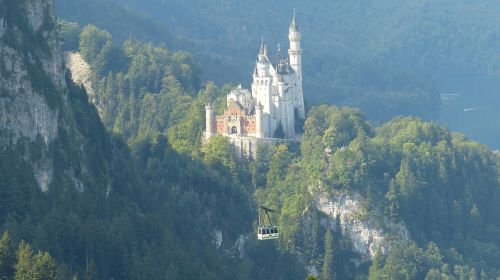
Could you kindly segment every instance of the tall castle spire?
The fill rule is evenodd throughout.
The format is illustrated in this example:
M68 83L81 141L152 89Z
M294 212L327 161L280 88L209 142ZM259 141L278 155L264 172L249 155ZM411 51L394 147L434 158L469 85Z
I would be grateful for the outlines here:
M258 62L264 63L266 62L267 54L267 45L264 43L264 39L262 35L261 43L260 52L259 50L258 58Z
M264 37L262 36L261 40L261 44L260 48L259 55L264 55L265 50Z
M295 109L298 109L299 117L303 119L305 118L305 113L302 89L302 69L301 65L302 57L302 51L300 42L301 40L301 34L299 31L299 27L297 23L295 9L294 10L293 17L290 26L289 31L289 35L290 47L288 51L289 55L290 65L294 71L296 76L296 82L293 87L294 87L294 95L293 99Z
M297 23L296 22L296 9L294 8L292 21L289 29L290 32L296 32L300 31L297 29L299 28Z

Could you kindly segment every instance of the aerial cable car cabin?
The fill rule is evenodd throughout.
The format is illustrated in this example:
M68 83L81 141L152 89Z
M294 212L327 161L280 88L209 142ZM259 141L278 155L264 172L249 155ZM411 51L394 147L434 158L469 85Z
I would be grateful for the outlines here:
M259 206L259 218L258 223L257 236L258 240L264 240L277 239L279 236L279 234L277 226L273 224L269 214L269 212L274 212L274 210L267 208L263 206ZM268 220L268 224L263 223L261 219L261 210L264 211L265 215L266 215Z

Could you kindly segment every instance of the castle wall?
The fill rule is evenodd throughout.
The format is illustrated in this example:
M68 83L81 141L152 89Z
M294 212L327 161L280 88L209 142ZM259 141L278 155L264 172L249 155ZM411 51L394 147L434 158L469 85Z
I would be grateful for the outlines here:
M233 134L245 136L254 136L256 133L256 127L257 125L255 116L247 116L241 113L241 111L235 110L232 115L227 110L223 116L216 116L216 133L221 134L228 135Z

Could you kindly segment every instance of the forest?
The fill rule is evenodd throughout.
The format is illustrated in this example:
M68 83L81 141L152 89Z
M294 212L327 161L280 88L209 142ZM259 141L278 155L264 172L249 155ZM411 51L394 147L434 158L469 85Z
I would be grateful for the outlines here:
M205 70L217 63L200 50L200 46L212 46L205 50L216 57L217 24L225 24L224 9L216 10L214 4L198 10L181 3L172 6L203 16L193 17L201 21L212 15L206 27L181 37L165 29L151 10L173 2L155 1L142 7L148 14L133 11L140 2L128 1L130 6L123 6L114 1L88 1L85 9L73 9L74 16L91 21L83 24L69 18L47 18L38 33L30 32L22 7L28 0L7 3L0 0L0 15L7 15L7 38L0 43L20 49L34 59L25 61L35 74L26 76L58 113L58 136L47 148L40 136L33 142L23 137L14 142L10 134L0 129L0 233L0 278L9 279L311 279L500 279L500 222L496 216L500 209L500 156L487 147L441 125L436 120L441 106L437 92L422 81L406 80L392 72L383 73L362 63L356 65L379 75L366 74L364 82L353 71L338 82L339 88L346 88L345 95L355 92L377 100L363 101L359 94L352 103L340 93L328 103L358 106L362 108L315 104L327 91L315 91L312 81L330 76L340 79L340 70L321 70L310 80L309 91L319 93L311 98L300 144L280 143L274 146L260 146L256 161L237 157L226 137L216 136L207 143L201 143L205 121L204 105L211 100L219 113L224 109L227 94L240 74L236 71L225 80ZM363 198L362 211L356 219L374 221L375 225L385 230L391 250L367 260L354 249L352 233L345 231L339 218L332 219L317 209L316 198L320 193L328 197L355 193ZM92 104L85 89L73 82L69 73L63 78L67 87L59 89L40 65L51 46L43 39L44 32L57 32L63 51L78 52L92 69L90 80L98 98ZM268 205L277 211L274 217L280 230L280 239L275 242L257 242L255 232L258 204ZM47 191L41 191L33 174L44 157L53 162L53 179ZM393 224L403 224L408 232L408 239L399 239L388 230ZM59 0L55 6L61 13L84 2ZM226 49L229 54L224 67L231 70L239 59L234 50ZM247 50L241 51L249 68L252 61L252 39L248 38ZM254 38L264 22L248 28ZM306 22L323 18L304 17L304 33L308 33ZM277 16L285 30L289 19ZM186 21L180 21L172 29L181 30ZM239 7L244 10L250 4L236 1ZM0 70L4 78L5 63L2 59ZM477 58L478 69L484 66L484 61ZM106 17L114 6L114 17ZM379 106L388 106L395 110L382 110Z
M107 57L120 58L121 69L105 65L111 60L95 54L114 44L110 33L89 25L81 31L79 51L94 69L107 69L94 77L103 107L103 120L110 131L123 136L132 147L139 141L165 135L173 149L196 158L203 158L209 165L230 177L235 178L246 188L248 196L254 191L256 199L278 207L280 212L278 219L284 237L278 244L278 249L289 253L302 252L302 259L313 264L323 264L323 279L355 279L361 275L374 279L419 279L438 276L447 279L460 279L468 274L485 279L498 276L496 263L500 256L497 245L499 241L495 236L500 226L491 213L499 211L499 159L485 147L434 123L411 117L396 118L378 127L371 126L362 110L324 106L313 107L308 114L300 147L285 145L260 150L258 161L243 162L231 155L230 147L224 137L217 137L203 147L200 141L204 123L203 104L215 99L219 113L223 108L228 87L218 88L212 83L201 85L199 67L191 54L130 40L125 41L122 46L107 51ZM357 258L349 239L337 225L328 230L319 226L321 214L313 211L304 214L303 209L313 208L312 195L306 187L317 182L329 187L327 191L332 195L344 192L358 192L368 199L364 206L368 214L378 216L382 225L384 216L390 217L391 222L404 222L413 238L408 241L397 243L389 255L379 255L371 265L357 266L351 260ZM95 41L101 42L102 47L90 48ZM107 117L112 116L129 116L135 114L135 118ZM408 271L406 275L397 275L401 270ZM325 155L326 148L333 152Z
M494 120L499 118L495 105L499 102L497 91L500 62L497 50L500 46L498 37L500 8L495 1L440 0L410 1L350 1L346 0L330 1L323 0L311 5L302 1L288 1L277 8L271 8L266 1L204 1L152 0L147 2L134 0L85 0L58 0L56 8L58 16L72 22L77 22L82 26L90 24L106 29L121 43L131 36L146 42L167 43L171 49L186 50L196 55L201 67L203 80L212 80L221 85L228 83L249 85L251 71L258 51L261 35L265 38L271 52L279 42L282 48L287 48L287 32L293 10L296 8L299 25L303 35L304 61L304 89L306 100L311 105L332 104L362 108L371 123L378 125L399 115L411 115L438 122L496 149L500 148L498 127Z

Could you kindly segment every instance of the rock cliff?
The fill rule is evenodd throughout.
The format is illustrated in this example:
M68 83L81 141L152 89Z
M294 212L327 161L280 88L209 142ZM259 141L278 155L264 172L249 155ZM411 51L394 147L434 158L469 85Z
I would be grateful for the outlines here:
M47 192L54 176L54 158L57 149L66 155L67 162L63 161L58 162L62 173L71 181L78 190L84 190L81 178L88 169L84 142L86 137L79 127L83 124L75 119L70 99L79 97L73 96L69 87L60 47L60 43L57 31L53 0L0 0L0 153L14 148L19 151L16 159L10 157L12 161L24 161L41 189ZM64 134L64 141L54 142ZM78 162L74 161L70 162L69 158L79 158ZM80 90L73 90L81 94ZM92 113L86 111L82 114ZM80 108L79 114L84 109Z
M391 241L394 237L400 240L405 240L409 239L409 232L403 224L397 224L390 222L386 217L374 217L365 211L363 206L364 202L363 197L357 193L350 194L342 193L332 195L324 191L323 187L319 186L313 193L316 209L327 216L332 220L338 219L343 232L351 237L353 245L353 249L361 255L363 262L371 259L379 252L385 254L389 252L391 245Z
M84 87L89 97L91 103L96 107L101 118L102 118L103 108L98 95L95 91L92 84L91 79L92 71L90 66L82 57L79 53L73 52L66 52L65 55L65 62L68 69L71 73L72 80L77 84Z

